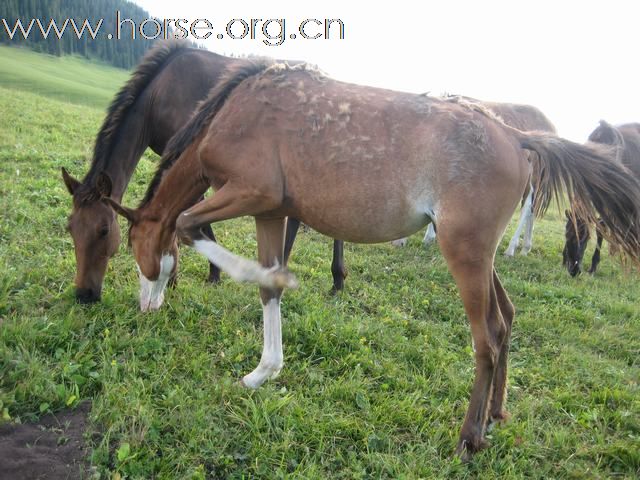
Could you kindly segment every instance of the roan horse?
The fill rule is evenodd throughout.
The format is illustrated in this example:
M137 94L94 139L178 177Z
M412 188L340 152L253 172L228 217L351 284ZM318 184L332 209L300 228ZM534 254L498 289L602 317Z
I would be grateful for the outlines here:
M507 418L504 409L508 351L514 310L493 266L497 246L529 180L530 164L525 149L539 153L538 213L564 191L588 219L594 219L593 206L603 220L605 236L637 261L640 256L640 185L608 157L610 148L599 145L579 145L546 133L524 133L505 125L488 111L475 105L447 102L435 98L349 84L331 80L314 70L264 62L231 70L185 126L168 144L161 164L139 209L128 209L107 196L103 200L131 222L130 241L140 272L142 310L160 306L164 288L177 263L177 235L238 281L258 282L263 307L264 347L258 367L242 379L243 384L255 389L283 368L280 303L283 288L296 285L294 277L282 268L285 218L292 215L327 236L363 243L384 242L412 234L430 222L437 224L440 248L457 285L471 326L477 367L469 405L456 451L465 459L484 446L487 423ZM240 257L207 239L199 230L208 223L248 215L255 217L260 264ZM188 209L210 185L217 193ZM100 184L109 184L106 174Z
M73 198L73 207L67 227L73 239L77 266L75 281L77 300L83 304L99 301L109 258L115 254L120 243L120 230L113 211L101 202L96 183L100 172L106 172L112 180L112 197L120 202L142 154L148 146L160 155L169 140L189 119L198 104L218 81L221 72L231 65L240 64L245 60L224 57L208 51L190 48L183 42L160 42L146 55L128 81L115 97L108 110L107 115L96 139L91 167L82 181L75 179L63 167L62 174L64 182ZM332 267L335 291L343 288L345 274L342 242L335 240ZM293 219L288 223L287 255L291 250L299 222ZM219 269L211 264L208 280L215 283L219 280ZM207 234L215 240L210 227L205 227Z
M615 161L628 169L628 173L640 181L640 123L625 124L615 127L602 120L599 125L589 136L588 141L609 145L614 147L616 155ZM566 211L567 221L565 229L565 236L566 242L563 251L563 263L571 276L577 276L581 271L581 264L590 235L590 222L573 212ZM603 238L600 222L596 222L596 246L588 273L592 274L596 272L600 259L600 254Z
M543 113L534 106L519 104L481 101L470 97L453 95L445 97L452 101L460 99L467 102L476 103L489 109L506 124L522 131L544 131L552 133L556 133L555 127ZM522 201L520 217L517 227L505 252L505 256L514 256L524 229L523 245L521 253L526 256L532 248L534 213L534 192L532 180L525 190ZM427 246L435 240L436 234L433 223L429 223L423 239L423 245ZM402 238L391 243L397 246L405 246L407 238ZM533 151L529 151L529 156L538 154ZM532 172L534 179L540 172ZM537 165L536 161L530 160L531 165Z

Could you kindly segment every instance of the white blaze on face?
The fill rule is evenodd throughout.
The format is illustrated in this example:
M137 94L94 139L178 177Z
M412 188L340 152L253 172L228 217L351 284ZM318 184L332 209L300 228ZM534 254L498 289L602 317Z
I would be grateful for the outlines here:
M152 281L146 278L138 267L140 283L140 305L141 311L145 312L151 310L158 310L162 304L164 299L164 292L172 273L175 263L175 258L170 254L165 254L161 257L160 264L160 271L157 281Z

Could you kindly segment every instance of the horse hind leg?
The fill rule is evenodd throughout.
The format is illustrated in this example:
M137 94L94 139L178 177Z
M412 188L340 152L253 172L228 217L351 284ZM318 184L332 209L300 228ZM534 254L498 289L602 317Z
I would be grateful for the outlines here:
M435 242L436 238L436 233L435 229L434 224L432 221L428 226L423 239L423 244L426 248L427 247L434 242Z
M534 222L535 217L533 209L533 188L527 198L527 199L523 209L525 216L525 231L523 239L523 246L521 252L521 254L525 256L531 251L532 247L533 236Z
M508 328L502 315L493 275L493 254L497 240L478 238L483 230L471 231L463 228L457 229L443 223L438 230L440 247L458 287L466 313L469 318L475 351L476 370L468 410L461 430L456 453L464 460L470 459L471 455L486 446L485 436L494 377Z
M436 240L436 231L432 220L428 225L424 236L422 241L425 248L426 248ZM393 246L399 247L403 247L407 245L408 239L407 237L403 237L403 238L395 240L391 242Z
M286 221L286 230L284 250L284 265L287 265L290 257L294 242L295 242L300 225L300 220L288 217Z
M333 280L333 286L330 293L334 294L344 289L344 280L347 275L344 263L344 242L340 240L334 240L333 247L333 255L331 269ZM286 222L286 232L284 250L284 265L287 265L300 225L300 221L296 219L289 217Z
M404 247L407 245L408 241L408 237L403 237L392 241L391 244L396 247Z
M600 226L602 222L600 219L596 225L596 247L592 259L591 265L588 271L589 274L595 274L595 273L600 262L601 256L601 250L603 239L603 237Z
M493 285L496 293L499 309L505 324L506 330L505 337L502 343L499 354L493 381L489 421L490 423L504 421L508 419L509 415L504 409L504 404L506 400L507 367L512 325L515 314L515 310L494 269L493 272Z
M511 239L508 247L504 254L506 256L513 257L519 244L521 234L527 223L532 204L533 198L532 188L525 201L525 203L521 209L521 211L518 224L515 232ZM526 247L526 244L523 250L523 254Z

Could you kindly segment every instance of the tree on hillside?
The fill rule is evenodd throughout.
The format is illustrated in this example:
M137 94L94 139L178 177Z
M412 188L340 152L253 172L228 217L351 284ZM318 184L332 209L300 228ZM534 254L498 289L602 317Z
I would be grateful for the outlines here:
M56 55L78 54L88 58L97 58L118 67L127 69L133 67L156 40L146 40L137 30L134 40L129 22L123 23L121 30L121 39L107 39L108 34L116 35L116 12L120 12L120 20L131 19L138 28L144 20L150 18L150 14L138 6L126 0L96 0L89 2L85 0L1 0L0 5L0 43L17 46L24 46L40 52ZM49 31L48 37L44 38L36 19L46 31L53 19L60 30L67 19L73 19L80 30L86 19L94 30L100 19L104 19L96 39L91 38L86 28L80 39L69 22L60 40L52 27ZM19 19L26 31L33 20L29 36L25 39L19 28L15 31L12 39L9 32L13 31ZM152 28L146 34L150 36L155 33Z

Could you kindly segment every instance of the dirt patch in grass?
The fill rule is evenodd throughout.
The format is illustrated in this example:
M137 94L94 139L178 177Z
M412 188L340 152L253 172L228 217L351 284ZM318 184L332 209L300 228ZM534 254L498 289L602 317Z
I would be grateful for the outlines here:
M85 443L84 436L90 404L87 402L72 410L67 410L43 416L38 423L12 424L0 425L0 480L27 480L43 479L50 480L87 478L87 467L85 461Z

